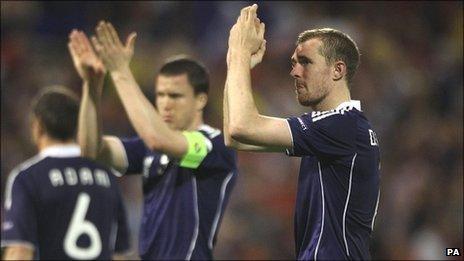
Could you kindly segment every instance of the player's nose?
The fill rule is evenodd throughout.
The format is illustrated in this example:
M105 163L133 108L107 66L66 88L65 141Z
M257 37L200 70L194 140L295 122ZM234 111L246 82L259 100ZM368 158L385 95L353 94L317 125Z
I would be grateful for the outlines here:
M174 100L168 97L167 96L164 102L164 110L169 111L173 109L174 107Z
M299 66L294 66L290 72L290 74L293 78L297 79L301 78L301 73L298 67Z

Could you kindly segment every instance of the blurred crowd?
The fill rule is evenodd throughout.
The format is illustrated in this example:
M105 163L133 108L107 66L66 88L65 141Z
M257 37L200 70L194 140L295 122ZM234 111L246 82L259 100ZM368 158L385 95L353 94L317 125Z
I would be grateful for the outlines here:
M445 247L463 247L463 215L463 114L463 2L275 2L259 2L258 16L266 25L267 52L262 63L251 73L255 99L262 114L281 117L301 114L310 110L296 102L290 71L290 57L293 52L297 35L308 28L331 27L348 33L357 42L361 52L361 64L352 87L352 98L361 101L363 111L376 129L381 151L381 195L379 209L372 238L371 252L373 259L444 259ZM153 101L156 72L167 57L182 53L201 60L209 69L211 77L209 104L206 111L206 122L215 127L222 128L222 94L226 73L226 57L228 34L241 8L252 2L9 2L1 1L1 164L2 200L7 176L13 167L36 153L30 138L28 111L32 97L44 86L58 84L67 86L79 94L81 82L73 67L66 45L68 35L74 27L93 35L97 21L104 19L113 23L123 39L132 31L138 32L135 53L131 66L137 80L147 97ZM293 216L299 160L282 154L239 152L239 177L220 228L215 255L215 259L294 259ZM121 136L135 135L109 79L106 80L102 108L104 133ZM133 234L137 233L141 207L140 177L134 176L120 179L126 198Z

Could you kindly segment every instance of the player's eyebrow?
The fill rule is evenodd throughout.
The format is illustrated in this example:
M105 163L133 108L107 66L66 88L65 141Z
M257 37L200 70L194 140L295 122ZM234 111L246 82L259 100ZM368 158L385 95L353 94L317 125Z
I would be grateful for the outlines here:
M310 58L303 55L299 55L297 56L298 62L304 62L313 63L313 60Z

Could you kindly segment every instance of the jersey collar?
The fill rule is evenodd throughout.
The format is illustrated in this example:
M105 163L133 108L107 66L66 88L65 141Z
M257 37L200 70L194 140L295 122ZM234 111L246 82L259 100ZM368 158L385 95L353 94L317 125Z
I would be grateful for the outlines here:
M40 156L47 157L47 156L52 157L64 158L71 157L76 157L81 155L81 151L80 147L76 144L71 144L67 145L55 145L47 147L41 151L39 152Z
M351 107L355 108L359 111L361 111L361 105L359 100L352 100L344 102L337 106L336 110L340 110L346 107Z

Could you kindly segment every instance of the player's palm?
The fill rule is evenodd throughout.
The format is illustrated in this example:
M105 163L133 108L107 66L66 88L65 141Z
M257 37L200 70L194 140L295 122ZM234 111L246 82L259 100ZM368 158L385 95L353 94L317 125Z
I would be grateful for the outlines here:
M251 70L253 68L262 61L264 54L266 50L266 40L264 40L265 26L265 24L260 22L259 18L255 18L254 25L258 39L262 39L261 44L259 48L256 52L252 53L250 65Z
M102 63L98 58L92 48L88 39L84 33L79 31L73 30L70 36L70 40L68 44L69 50L75 67L79 75L84 81L94 85L100 86L103 81L106 71L105 67Z
M242 9L236 23L232 28L230 32L229 43L229 47L236 49L245 51L249 52L252 56L253 60L251 64L253 67L260 62L264 53L260 50L263 44L264 38L264 23L261 23L256 14L257 5L252 5Z
M262 39L259 39L254 27L239 22L233 26L230 32L229 43L229 47L231 47L238 50L242 50L247 51L251 54L256 53L262 43Z
M96 29L97 37L92 37L92 42L99 56L102 60L106 67L110 71L115 71L128 68L129 65L134 53L134 49L136 34L135 32L131 33L128 37L125 45L122 44L117 33L112 24L107 22L101 21Z
M262 61L266 48L266 40L263 40L263 41L260 47L257 52L252 54L250 62L250 69L252 69Z
M82 61L81 66L83 77L83 78L88 79L89 83L90 82L98 83L103 81L106 71L106 70L104 66L101 61L97 58L95 54L90 55L89 53L89 57L84 58Z

